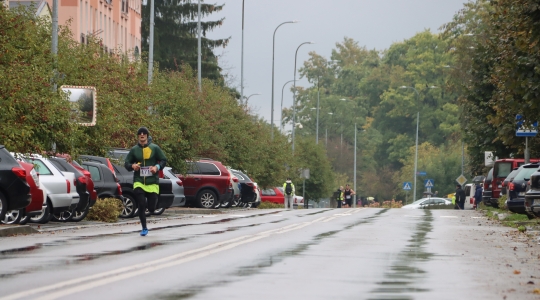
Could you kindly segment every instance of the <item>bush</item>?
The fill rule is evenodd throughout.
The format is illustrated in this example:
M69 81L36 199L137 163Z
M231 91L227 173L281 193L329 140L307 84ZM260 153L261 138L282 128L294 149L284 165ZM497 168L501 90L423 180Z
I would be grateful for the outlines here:
M389 201L384 201L381 206L383 208L401 208L403 206L402 201L398 201L393 200Z
M278 204L271 202L261 202L259 206L258 205L258 209L275 209L284 208L284 205L282 204Z
M505 195L501 195L498 199L498 208L503 209L501 210L506 210L508 209L505 202L506 202L507 198L507 196Z
M112 223L117 222L120 214L122 210L122 203L120 200L113 198L106 198L104 199L98 199L94 206L90 208L89 212L86 218L88 220L98 221Z

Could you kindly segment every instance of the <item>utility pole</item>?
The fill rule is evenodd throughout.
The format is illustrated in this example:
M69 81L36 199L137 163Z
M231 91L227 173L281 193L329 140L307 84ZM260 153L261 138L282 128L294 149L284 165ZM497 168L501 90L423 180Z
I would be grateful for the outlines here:
M153 74L153 59L154 37L154 14L155 16L154 7L154 0L150 0L150 18L149 39L149 43L148 74L148 84L150 84L152 80Z
M202 61L201 48L201 0L199 0L198 3L198 78L199 92L202 92L202 68L201 63L202 65L201 59Z
M53 56L53 88L52 86L53 90L54 93L57 89L57 64L58 42L58 0L53 0L52 23L52 42L51 49Z

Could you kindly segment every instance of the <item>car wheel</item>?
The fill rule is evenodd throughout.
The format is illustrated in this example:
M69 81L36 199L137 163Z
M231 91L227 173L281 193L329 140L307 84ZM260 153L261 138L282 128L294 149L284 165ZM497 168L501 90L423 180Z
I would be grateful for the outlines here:
M123 205L122 211L120 215L120 218L131 218L135 215L136 207L135 200L133 196L129 194L124 194L122 203Z
M165 209L166 208L162 208L154 210L155 211L151 214L156 215L162 215L164 213Z
M7 201L4 195L0 192L0 220L3 220L6 213L7 207Z
M73 215L71 219L69 220L72 222L79 222L81 221L88 215L89 211L89 205L87 205L86 208L81 211L75 210L73 211Z
M212 191L207 189L200 192L199 193L197 197L197 206L203 208L208 208L206 209L214 208L219 204L217 198L216 194Z
M251 207L253 208L257 208L260 204L260 202L256 202L258 203L252 203Z
M41 214L34 216L30 218L29 222L32 223L44 224L48 222L50 218L50 203L48 202L47 204L42 210Z
M22 208L21 210L13 210L7 211L1 221L2 224L17 224L20 220L23 213L23 212Z
M61 222L65 222L70 221L73 217L73 213L70 211L63 211L65 212L58 213L54 213L52 214L52 218L54 221Z

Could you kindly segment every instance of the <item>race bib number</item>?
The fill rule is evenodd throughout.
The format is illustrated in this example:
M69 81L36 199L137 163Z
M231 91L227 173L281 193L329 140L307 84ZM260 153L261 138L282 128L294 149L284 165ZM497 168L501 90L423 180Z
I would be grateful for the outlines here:
M150 167L141 167L140 170L140 175L141 177L145 177L152 176L153 175L150 170Z
M348 195L347 194L346 199L351 199L351 197L352 196Z

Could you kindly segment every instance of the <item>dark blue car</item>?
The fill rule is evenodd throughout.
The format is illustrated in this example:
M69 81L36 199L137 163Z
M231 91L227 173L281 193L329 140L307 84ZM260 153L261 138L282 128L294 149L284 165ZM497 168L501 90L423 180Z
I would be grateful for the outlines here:
M521 166L517 171L514 178L509 182L508 187L508 195L507 206L509 210L515 213L526 214L525 205L525 195L527 187L527 183L530 179L531 175L540 168L540 164L536 163L532 163Z

